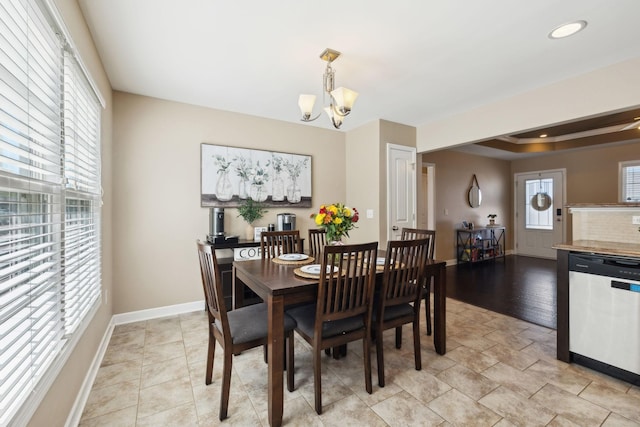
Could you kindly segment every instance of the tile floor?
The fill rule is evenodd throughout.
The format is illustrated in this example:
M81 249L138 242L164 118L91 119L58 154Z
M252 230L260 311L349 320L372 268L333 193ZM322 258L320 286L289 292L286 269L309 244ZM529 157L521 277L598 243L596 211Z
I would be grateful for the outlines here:
M410 328L405 326L402 350L394 349L394 331L387 331L385 337L386 388L378 388L374 354L373 395L365 392L361 359L362 345L350 344L348 357L338 360L323 358L323 414L318 417L313 408L313 385L310 354L306 343L298 338L296 342L296 391L289 393L285 387L283 424L290 426L427 426L431 425L490 426L640 426L640 388L579 366L566 364L555 359L555 331L449 299L447 303L447 353L443 357L435 354L431 337L422 336L422 371L414 371ZM248 351L234 358L229 417L222 424L218 419L222 351L217 352L214 367L214 381L209 387L204 384L207 335L206 317L204 311L172 317L116 326L84 411L80 426L213 426L218 425L267 426L267 369L261 348Z

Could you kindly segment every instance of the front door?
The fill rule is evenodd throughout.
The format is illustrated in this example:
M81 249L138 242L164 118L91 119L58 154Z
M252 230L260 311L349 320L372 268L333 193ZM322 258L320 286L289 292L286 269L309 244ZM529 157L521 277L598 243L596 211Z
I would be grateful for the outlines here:
M416 214L416 149L412 147L392 144L387 144L387 204L388 208L387 217L387 240L398 240L401 236L402 227L415 228Z
M545 258L556 259L556 250L552 248L553 245L564 241L565 228L563 214L565 180L565 170L554 170L515 174L516 205L515 210L516 238L516 254Z

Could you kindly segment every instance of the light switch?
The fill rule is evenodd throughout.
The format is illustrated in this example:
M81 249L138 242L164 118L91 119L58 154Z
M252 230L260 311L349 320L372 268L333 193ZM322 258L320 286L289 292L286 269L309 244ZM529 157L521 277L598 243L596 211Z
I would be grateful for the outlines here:
M366 212L366 216L369 220L370 219L374 218L374 213L373 209L367 209Z

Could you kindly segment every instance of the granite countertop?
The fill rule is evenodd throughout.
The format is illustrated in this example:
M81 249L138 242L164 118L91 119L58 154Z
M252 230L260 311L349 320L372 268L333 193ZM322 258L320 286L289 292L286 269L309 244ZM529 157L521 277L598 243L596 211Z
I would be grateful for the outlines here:
M640 208L640 203L576 203L574 204L570 204L566 205L567 208L580 209L596 209L625 208L629 208L635 210Z
M552 247L555 249L605 254L608 255L614 255L636 257L640 257L640 242L637 244L588 240L580 240L568 243L557 244Z

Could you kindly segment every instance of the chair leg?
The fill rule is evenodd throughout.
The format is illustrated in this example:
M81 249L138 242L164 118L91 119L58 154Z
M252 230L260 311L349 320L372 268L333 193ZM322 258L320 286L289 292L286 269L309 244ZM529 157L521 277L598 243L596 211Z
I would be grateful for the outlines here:
M230 384L232 369L232 361L233 355L231 349L225 349L224 354L223 371L222 388L219 417L221 421L227 418L227 413L229 400L230 390Z
M206 371L205 384L207 385L211 384L212 380L212 376L216 344L216 339L211 334L209 338L208 351Z
M286 360L287 378L287 387L289 392L295 391L294 378L294 334L292 330L286 337L287 345L287 356Z
M432 326L430 308L431 281L433 278L429 277L426 282L425 295L425 308L427 332L428 336L432 335Z
M402 340L402 327L400 326L395 329L395 345L397 349L400 349L401 348Z
M413 324L414 351L415 367L416 370L421 370L421 349L420 345L419 322L419 310L417 315L416 313Z
M322 391L321 382L321 361L320 350L314 347L313 352L313 364L314 386L315 409L318 415L322 414L322 402L321 389Z
M376 348L377 363L378 375L378 383L381 388L385 386L384 361L383 348L382 328L377 326L376 331L376 344L375 342Z
M371 362L370 347L370 340L365 338L369 336L370 332L371 331L367 331L363 340L363 353L365 369L365 388L368 394L372 394Z

